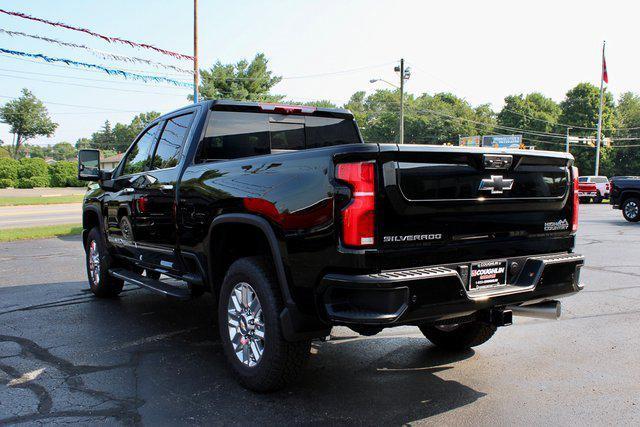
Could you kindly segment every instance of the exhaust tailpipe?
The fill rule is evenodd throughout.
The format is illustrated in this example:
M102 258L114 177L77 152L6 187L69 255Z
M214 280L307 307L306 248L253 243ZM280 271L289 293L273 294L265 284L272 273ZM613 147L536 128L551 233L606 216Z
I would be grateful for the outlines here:
M546 301L534 304L522 306L508 306L507 309L512 311L514 315L518 316L557 320L561 314L561 301L553 300L551 301Z

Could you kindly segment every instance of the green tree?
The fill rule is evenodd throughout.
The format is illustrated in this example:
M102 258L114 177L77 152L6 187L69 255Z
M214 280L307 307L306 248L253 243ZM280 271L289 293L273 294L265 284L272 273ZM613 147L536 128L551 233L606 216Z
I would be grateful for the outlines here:
M200 70L201 81L199 92L202 99L223 99L246 100L255 100L271 102L277 102L282 100L284 96L270 94L270 90L281 81L281 76L275 76L268 68L268 61L264 53L258 53L251 62L244 59L234 64L223 64L219 61L214 64L210 70ZM193 100L191 94L188 99Z
M111 148L115 147L116 143L116 137L109 120L106 120L102 127L99 131L93 133L91 137L91 142L92 148L103 149Z
M67 142L61 142L56 144L51 147L51 157L57 161L72 160L76 158L77 152L76 148L71 144Z
M560 106L553 100L539 93L533 93L526 95L511 95L504 98L505 104L497 116L497 123L502 126L531 130L541 132L554 132L561 112ZM541 139L534 136L529 136L533 139ZM525 133L525 139L528 137Z
M568 91L565 98L560 105L562 112L558 120L562 123L576 127L570 131L573 136L591 137L595 139L598 120L599 102L599 88L589 83L580 83ZM595 167L595 149L591 146L575 146L570 149L575 158L577 167L583 175L593 174ZM615 122L615 107L612 93L604 92L602 128L604 136L610 136L613 130ZM607 147L601 147L600 173L609 175L612 171L611 149Z
M640 170L640 147L637 146L640 140L640 96L631 92L625 92L620 97L616 109L617 128L621 130L614 132L614 137L619 139L612 144L623 147L612 149L612 160L613 166L612 170L607 172L611 175L637 175Z
M15 134L15 142L11 150L14 158L19 156L21 146L24 142L37 136L52 136L58 125L49 118L48 112L43 103L39 100L27 89L23 89L22 94L19 98L8 102L0 109L0 120L10 126L10 131Z

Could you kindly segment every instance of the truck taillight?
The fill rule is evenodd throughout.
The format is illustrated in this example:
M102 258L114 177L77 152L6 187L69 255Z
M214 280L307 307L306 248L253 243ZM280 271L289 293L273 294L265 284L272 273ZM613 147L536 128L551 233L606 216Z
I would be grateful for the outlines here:
M572 193L572 201L573 199L572 206L572 232L576 232L578 228L579 216L579 192L578 169L574 166L571 171L572 171L573 184Z
M348 246L361 247L367 247L375 245L375 164L371 162L359 162L355 163L343 163L337 165L336 177L350 185L352 190L351 202L342 210L342 233L343 243Z

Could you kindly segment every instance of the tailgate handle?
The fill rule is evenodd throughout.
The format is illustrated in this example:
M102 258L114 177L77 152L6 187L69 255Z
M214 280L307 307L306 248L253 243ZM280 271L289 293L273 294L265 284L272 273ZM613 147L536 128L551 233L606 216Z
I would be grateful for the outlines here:
M502 155L484 154L483 159L484 169L509 169L513 162L513 156L509 155Z

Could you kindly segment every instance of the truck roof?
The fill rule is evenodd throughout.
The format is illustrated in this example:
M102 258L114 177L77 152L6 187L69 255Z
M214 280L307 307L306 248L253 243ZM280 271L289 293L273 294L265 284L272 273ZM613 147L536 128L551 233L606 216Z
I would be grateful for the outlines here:
M204 106L213 110L252 112L301 115L306 115L352 119L353 115L349 110L341 108L325 108L312 106L292 105L293 104L279 103L255 102L228 100L210 100L202 101L196 104ZM190 104L162 115L165 116L191 107L195 104Z

